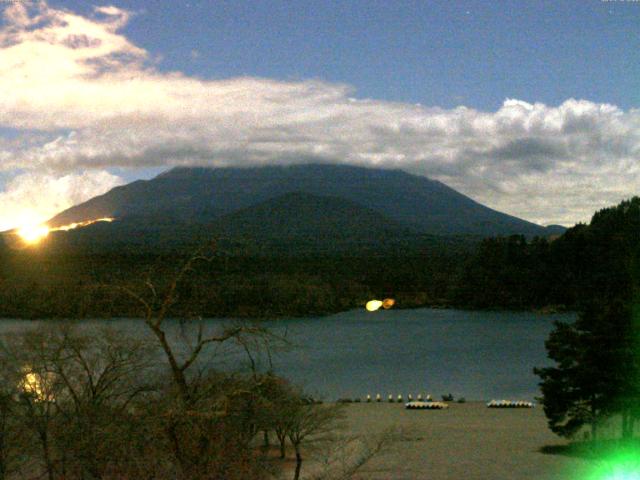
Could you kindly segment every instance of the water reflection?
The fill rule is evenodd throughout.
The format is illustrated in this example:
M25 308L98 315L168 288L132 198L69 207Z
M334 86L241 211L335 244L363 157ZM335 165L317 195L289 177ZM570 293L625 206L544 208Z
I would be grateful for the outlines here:
M272 366L276 372L303 386L310 392L327 399L366 397L367 394L401 394L427 392L438 398L441 394L451 392L457 397L464 396L468 400L486 400L511 397L532 400L538 395L538 379L532 372L533 367L548 365L544 344L554 320L571 320L573 315L540 315L531 313L491 312L422 309L410 310L382 309L374 316L362 309L321 318L283 319L260 323L288 340L289 346L252 359L258 367L264 370ZM196 368L203 369L209 366L226 369L249 368L250 363L242 347L235 343L214 344L202 355ZM167 335L183 355L188 355L190 340L198 329L191 323L167 320ZM87 321L82 322L85 328L95 328L107 324L137 337L149 336L148 329L141 320L120 319ZM205 320L206 334L217 332L236 323L234 320ZM3 332L23 328L32 322L4 321L0 327Z

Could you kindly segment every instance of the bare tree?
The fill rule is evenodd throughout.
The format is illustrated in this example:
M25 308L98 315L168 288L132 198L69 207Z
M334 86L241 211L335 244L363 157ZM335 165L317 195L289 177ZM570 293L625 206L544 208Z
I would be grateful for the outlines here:
M138 398L156 388L153 378L153 349L145 340L128 337L107 329L100 329L94 334L79 332L75 329L64 328L49 340L52 352L49 360L52 372L63 384L67 401L58 403L65 422L64 443L71 446L76 457L71 460L82 469L82 474L91 478L102 478L110 465L126 454L118 445L128 445L125 434L126 425L134 421L131 412L131 406Z
M59 406L53 399L62 396L62 383L53 375L51 364L46 361L47 356L46 352L49 346L42 334L27 335L23 333L2 342L2 357L1 361L7 387L15 387L15 394L14 413L25 430L30 434L38 448L44 474L49 480L54 480L58 473L58 460L55 448L55 438L59 425ZM30 467L35 468L35 464Z
M342 418L342 407L336 404L332 405L328 405L313 403L308 403L300 399L290 402L285 410L288 417L287 428L287 436L292 445L295 452L296 464L293 480L299 480L303 461L302 452L302 447L303 443L311 438L317 440L318 438L331 433L335 430L337 421Z
M381 433L366 436L356 435L339 435L327 442L322 443L315 453L321 465L321 471L311 476L310 480L350 480L357 477L364 467L370 463L373 459L387 452L399 442L407 440L406 431L395 429L390 429Z
M0 480L6 480L21 467L26 447L30 441L18 419L19 415L19 409L16 404L16 400L18 395L17 382L15 378L8 379L7 375L10 371L4 365L0 364L2 371L0 378Z
M9 382L17 385L13 413L24 429L32 433L40 447L40 454L46 475L51 480L55 478L103 478L110 466L128 455L127 445L132 436L129 428L134 419L131 413L132 402L141 395L151 390L152 386L144 379L149 378L153 359L148 346L142 341L102 329L94 333L84 332L70 325L58 324L28 330L3 341L2 363L12 378Z
M252 348L259 344L269 348L269 341L275 338L264 329L254 325L233 325L216 332L205 332L204 322L197 315L193 322L196 332L187 343L188 348L186 355L172 343L165 324L172 307L178 302L180 287L195 270L197 264L211 262L213 257L204 256L200 250L190 257L162 290L148 277L140 293L125 287L115 287L124 292L140 306L144 323L152 333L163 353L168 365L173 388L168 391L168 398L175 398L176 402L164 402L164 430L173 454L182 472L183 477L201 477L204 470L212 470L212 459L218 458L220 465L227 462L218 455L225 444L228 454L240 455L240 451L247 452L249 443L259 430L259 387L264 377L257 374L254 358L251 354ZM212 376L193 368L207 347L214 345L220 345L231 341L244 350L251 362L253 371L252 382L222 380L220 376ZM220 432L224 432L224 438L220 438Z
M172 279L164 292L160 291L149 277L144 283L148 295L137 293L126 287L114 287L123 291L137 302L141 308L144 322L157 340L169 365L173 380L178 390L181 399L186 406L193 402L192 393L187 376L187 372L194 364L205 347L211 344L219 344L248 335L266 335L266 331L259 327L244 325L235 325L217 334L205 334L204 327L201 317L197 317L197 331L194 342L190 345L190 351L186 357L181 358L169 341L166 330L163 324L172 307L178 300L178 288L185 280L189 274L194 272L196 264L200 262L210 262L214 258L203 255L200 250L188 259Z

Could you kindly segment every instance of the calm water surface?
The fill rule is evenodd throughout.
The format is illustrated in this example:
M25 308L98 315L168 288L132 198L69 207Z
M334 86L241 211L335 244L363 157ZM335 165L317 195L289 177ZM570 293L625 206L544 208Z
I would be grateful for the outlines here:
M533 367L547 365L544 342L550 331L554 320L571 320L573 315L542 315L527 313L418 309L380 311L372 314L360 309L327 317L279 320L261 323L277 333L285 334L295 347L288 351L274 353L273 362L276 372L303 386L308 391L328 400L344 397L363 397L380 393L385 399L387 395L429 393L438 398L444 393L480 400L495 398L532 399L539 394L537 385L538 379L532 372ZM213 349L206 353L209 361L236 366L239 358L226 347ZM145 325L139 320L111 320L106 323L135 335L146 335ZM191 327L173 321L169 323L174 341L180 343L193 332ZM27 322L3 321L2 331L21 329ZM208 329L217 329L224 325L225 320L205 320ZM106 321L88 321L83 324L93 327Z
M572 320L572 315L541 315L526 313L418 309L381 311L373 314L363 311L352 311L321 319L290 320L285 322L288 332L304 348L279 356L275 363L284 372L290 372L289 377L330 398L375 395L430 393L435 397L450 392L456 397L463 396L468 399L517 398L533 399L538 394L538 377L532 373L533 366L548 365L544 343L556 320Z

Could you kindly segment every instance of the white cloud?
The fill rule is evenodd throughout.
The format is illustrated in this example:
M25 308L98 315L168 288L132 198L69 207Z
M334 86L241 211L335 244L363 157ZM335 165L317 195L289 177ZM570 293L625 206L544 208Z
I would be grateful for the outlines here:
M19 174L6 184L4 192L0 192L0 232L18 227L43 223L60 211L87 200L92 197L101 194L122 183L120 178L104 171L93 171L56 176L32 172Z
M463 107L449 110L374 100L357 100L349 86L318 81L288 82L246 77L211 82L175 73L162 73L152 66L147 52L131 43L117 31L130 19L130 13L115 7L98 7L91 19L35 2L10 4L5 10L5 25L0 34L0 126L24 130L23 142L0 144L0 169L40 169L59 176L76 170L192 164L205 165L241 165L308 161L335 162L403 169L440 180L491 207L535 221L568 223L588 219L594 210L636 193L640 178L640 110L623 111L612 105L569 99L557 107L508 99L497 112L483 112Z

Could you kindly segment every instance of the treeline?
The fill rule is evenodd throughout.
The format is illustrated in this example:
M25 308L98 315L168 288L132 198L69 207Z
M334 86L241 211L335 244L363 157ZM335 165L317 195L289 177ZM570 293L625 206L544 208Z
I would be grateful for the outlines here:
M461 260L470 254L471 246L466 249L395 252L356 252L351 255L320 254L316 255L249 255L215 248L201 252L207 259L198 263L188 280L180 285L178 298L171 313L178 316L200 315L210 317L269 317L319 315L338 312L361 306L372 297L395 297L401 306L449 305L452 285ZM0 256L0 318L76 318L131 317L140 315L139 305L122 293L125 289L142 293L148 280L161 285L170 281L189 255L182 252L166 253L160 256L149 253L67 254L54 256L44 249L6 250Z
M485 239L481 242L475 255L465 264L453 289L452 303L466 308L481 309L568 309L575 309L584 283L588 254L585 248L585 225L578 225L556 240L550 241L544 238L535 238L529 242L522 236L514 236Z
M452 304L473 308L533 309L546 307L575 310L583 310L589 299L605 294L615 295L625 288L623 277L615 273L628 271L628 251L638 245L640 235L630 215L639 208L640 198L636 197L619 205L596 212L589 225L579 224L569 229L560 237L551 241L539 238L528 241L522 236L486 239L481 242L475 255L466 263L453 289Z
M640 420L640 198L634 198L615 207L597 212L589 226L576 229L569 238L574 248L564 250L569 254L579 252L580 261L574 275L581 274L574 282L580 286L577 299L579 315L576 321L569 323L557 323L546 343L549 357L555 362L554 366L536 369L536 373L541 377L542 403L551 429L562 436L574 437L581 432L594 442L602 437L601 428L619 419L619 435L633 460L640 457L640 445L634 440ZM582 430L584 426L590 427L588 434ZM632 471L637 473L637 463Z
M177 316L201 315L211 317L272 317L328 314L359 307L371 298L394 297L399 308L428 306L479 309L501 309L580 310L582 299L609 286L607 272L596 268L595 258L616 261L615 254L634 235L613 212L637 205L636 198L617 207L596 213L590 225L579 224L555 239L515 236L484 239L445 239L421 245L408 245L402 249L353 249L347 252L286 249L284 245L270 247L263 245L261 250L217 246L202 252L208 260L199 263L189 281L182 285L172 313ZM121 294L124 289L139 291L149 280L159 284L168 282L178 268L193 251L176 250L158 254L148 250L126 249L101 252L66 251L56 252L43 246L21 250L0 248L0 317L27 318L70 318L139 316L139 307Z

